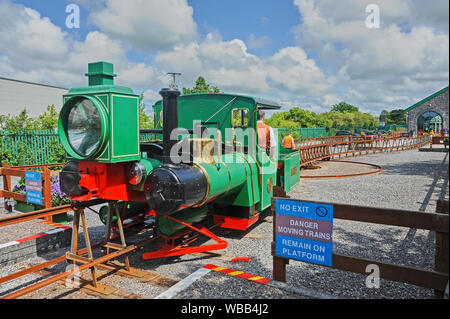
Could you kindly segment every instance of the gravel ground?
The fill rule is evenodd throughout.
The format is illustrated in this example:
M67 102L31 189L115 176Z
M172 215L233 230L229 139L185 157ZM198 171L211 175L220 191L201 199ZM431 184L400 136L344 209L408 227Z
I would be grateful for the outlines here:
M31 220L23 223L6 226L1 228L0 235L0 244L3 244L12 241L20 239L34 235L47 231L55 227L40 223L40 220ZM0 218L8 217L13 215L11 214L0 214Z
M356 157L348 160L377 164L383 167L384 172L373 175L335 179L302 179L290 194L292 198L308 200L431 212L435 212L436 198L448 198L448 153L407 151ZM155 250L157 242L130 253L130 262L135 267L154 272L178 280L183 279L204 265L209 263L238 270L265 277L272 278L272 258L270 251L273 229L272 216L265 216L247 231L242 232L216 228L213 233L228 241L228 249L207 254L197 254L153 260L141 260L142 253ZM334 220L334 252L430 269L434 268L434 233L428 231L339 220ZM343 298L430 298L434 295L431 290L381 279L379 289L367 288L365 284L366 276L291 260L287 268L287 283L292 287L313 289L320 292ZM212 272L197 281L186 290L177 295L178 299L195 298L239 299L282 298L300 299L308 296L286 291L218 273ZM145 298L153 298L163 292L163 288L151 286L132 279L123 278L112 280L112 285ZM96 242L103 238L104 228L97 215L86 210L87 219L92 242ZM9 290L22 284L17 281L0 285L0 296ZM19 270L20 264L0 269L0 276ZM49 286L33 298L54 297ZM252 258L249 262L230 262L236 256L243 256ZM28 261L30 264L40 262L51 257L40 256ZM128 243L135 241L145 235L137 235L128 239ZM99 298L94 296L83 296L80 291L75 298ZM69 293L65 293L64 298L74 297ZM205 245L213 241L203 241Z

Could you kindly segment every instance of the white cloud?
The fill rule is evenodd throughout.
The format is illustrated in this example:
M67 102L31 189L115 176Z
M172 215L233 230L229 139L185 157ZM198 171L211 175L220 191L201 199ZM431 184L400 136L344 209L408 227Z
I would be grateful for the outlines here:
M319 1L309 0L295 0L304 21L294 29L298 43L307 51L314 51L317 55L315 60L318 66L327 74L334 74L338 83L348 89L342 91L334 90L329 93L377 114L383 109L404 108L421 98L448 85L449 50L448 23L448 0L428 2L426 9L423 1L410 0L396 1L381 0L376 2L380 10L381 25L379 29L368 29L365 24L366 15L365 6L373 1L345 0L339 1L323 0ZM436 14L437 20L431 18L432 14ZM443 27L445 20L448 27ZM423 15L429 18L424 20Z
M223 41L217 33L207 35L204 41L199 43L195 42L185 45L177 46L174 50L158 54L155 59L156 65L159 69L174 71L182 73L182 84L186 87L193 86L185 83L194 83L196 78L201 75L206 78L207 82L225 91L239 92L246 94L270 94L275 96L284 90L296 95L319 97L323 95L333 82L333 77L326 78L313 60L308 58L304 50L297 47L288 47L282 49L272 56L261 58L248 52L245 43L239 39L235 39L228 41Z
M107 0L103 9L93 11L90 17L92 22L98 26L102 31L112 37L120 40L131 45L138 50L145 51L153 49L160 50L168 49L177 44L184 43L188 43L197 37L197 26L193 19L193 9L188 4L186 0L154 0L150 1L142 0Z
M272 39L268 36L266 35L259 37L255 36L254 34L250 34L247 41L248 45L249 48L252 49L256 48L256 49L265 47L267 45L271 43L272 43Z
M269 87L266 82L266 74L263 63L258 57L247 52L247 48L245 44L242 40L236 39L229 41L222 41L218 35L209 33L201 43L193 42L189 44L176 46L172 51L158 54L155 58L155 65L161 70L168 72L178 72L182 73L180 86L191 87L199 75L205 77L206 81L214 86L218 86L222 90L240 90L243 92L260 92L267 91Z
M38 61L42 64L52 65L56 65L62 62L68 51L68 46L65 40L66 35L60 28L56 26L46 17L41 17L39 13L35 10L11 3L8 1L0 1L0 54L7 56L8 62L13 67L23 71L28 69L34 61Z
M315 97L323 95L325 92L331 88L329 82L316 64L313 59L308 59L306 52L302 49L298 47L287 47L280 50L266 62L268 62L267 70L268 68L269 78L276 84L281 85L292 93L306 95Z
M78 41L71 38L57 26L51 22L49 18L43 17L36 11L8 1L0 1L0 75L9 78L67 87L82 86L87 85L87 78L83 75L87 72L88 62L107 61L113 63L117 74L116 83L137 88L143 90L154 84L161 85L160 76L151 66L141 63L129 62L126 55L126 50L120 42L99 31L93 31L88 33L83 41Z
M89 32L84 39L74 38L36 11L6 0L0 0L0 75L13 78L68 87L86 85L87 80L84 76L89 62L102 61L112 62L118 75L114 83L134 88L137 94L144 92L147 106L160 97L158 91L171 82L166 72L181 72L182 76L178 79L179 87L192 87L198 76L203 76L208 83L224 91L259 96L279 101L289 107L299 106L315 112L327 112L332 105L344 100L376 115L383 109L403 108L449 84L448 83L448 12L448 1L436 1L427 6L416 0L391 1L379 0L381 19L381 29L366 29L365 24L365 7L369 0L347 0L335 1L294 0L303 19L294 30L298 46L281 47L274 55L261 57L248 52L249 48L258 48L268 44L271 38L250 35L246 42L241 39L223 40L218 29L202 38L198 36L192 9L185 0L155 1L132 0L128 1L102 0L94 4L85 0L75 1L91 9L90 21L100 29ZM127 53L142 50L146 56L139 62L131 62ZM260 23L268 23L268 19L262 19Z

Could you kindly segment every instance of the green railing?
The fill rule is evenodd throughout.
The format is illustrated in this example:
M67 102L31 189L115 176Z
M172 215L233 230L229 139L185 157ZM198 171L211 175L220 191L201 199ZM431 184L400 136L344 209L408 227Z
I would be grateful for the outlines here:
M27 165L34 165L51 164L54 158L54 153L56 148L61 148L61 144L56 130L26 130L13 133L6 130L0 130L0 151L7 152L10 156L12 165L16 166ZM155 134L144 133L139 136L141 142L154 140Z
M299 136L298 138L307 138L324 137L329 136L329 133L328 133L326 128L318 127L314 127L312 128L296 128L292 129L284 128L277 128L279 138L280 137L281 138L288 134L290 132L294 133L294 137Z
M6 130L0 130L0 150L8 152L16 164L21 165L33 165L48 164L51 158L53 150L60 145L58 134L53 130L37 130L17 131L16 133L12 133Z

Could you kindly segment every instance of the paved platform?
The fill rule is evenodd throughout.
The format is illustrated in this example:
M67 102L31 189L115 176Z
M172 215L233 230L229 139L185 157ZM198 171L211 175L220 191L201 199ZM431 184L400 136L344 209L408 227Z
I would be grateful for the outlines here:
M449 152L449 147L446 147L442 144L433 144L432 146L432 150L430 150L430 146L428 145L427 145L423 147L419 148L419 151L424 152L431 152L429 151L436 152Z

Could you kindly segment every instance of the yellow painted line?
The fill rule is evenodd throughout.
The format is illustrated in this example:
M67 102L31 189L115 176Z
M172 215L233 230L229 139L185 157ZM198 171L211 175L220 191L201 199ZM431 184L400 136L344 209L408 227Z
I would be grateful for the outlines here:
M254 277L248 278L248 280L259 280L265 278L260 276L256 276Z
M244 273L243 271L236 271L228 273L228 275L234 276Z

